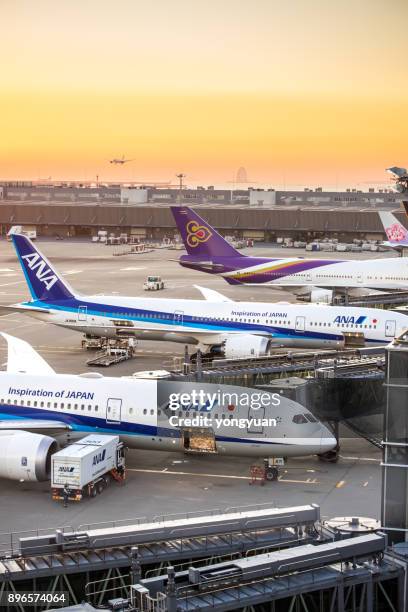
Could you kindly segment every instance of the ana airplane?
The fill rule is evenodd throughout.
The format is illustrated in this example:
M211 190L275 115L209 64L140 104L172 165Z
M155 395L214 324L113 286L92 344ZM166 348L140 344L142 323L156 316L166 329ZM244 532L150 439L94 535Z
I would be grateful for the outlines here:
M212 453L241 456L282 457L325 453L336 447L336 440L328 429L298 403L274 393L269 393L244 387L140 379L135 377L109 378L93 372L80 375L57 374L43 358L26 342L2 333L8 344L7 371L0 372L0 477L22 480L47 480L50 468L50 456L58 447L92 432L116 434L131 448L139 449Z
M401 250L404 248L408 248L408 230L392 213L384 211L379 211L379 215L386 235L388 240L383 242L382 244L397 250ZM408 215L408 202L403 202L406 213Z
M123 165L126 163L134 161L133 159L125 159L124 155L123 154L121 158L114 158L110 160L109 161L110 164L119 165Z
M408 258L391 259L359 260L307 259L298 257L288 258L270 258L246 256L236 250L212 227L190 208L181 206L171 208L188 254L180 257L179 261L182 266L221 276L230 284L239 285L264 285L277 287L301 294L309 293L311 302L330 302L333 296L333 290L338 291L354 288L354 293L363 294L367 288L389 290L406 289L408 285Z
M370 308L299 304L277 304L249 302L235 302L213 290L199 287L206 300L148 298L101 295L80 295L74 291L26 236L14 234L12 239L30 291L32 300L4 307L13 310L22 311L40 320L95 336L114 338L129 337L198 345L202 351L222 354L228 358L267 355L272 346L319 348L341 348L346 345L382 345L388 343L397 334L408 328L408 317L399 313Z

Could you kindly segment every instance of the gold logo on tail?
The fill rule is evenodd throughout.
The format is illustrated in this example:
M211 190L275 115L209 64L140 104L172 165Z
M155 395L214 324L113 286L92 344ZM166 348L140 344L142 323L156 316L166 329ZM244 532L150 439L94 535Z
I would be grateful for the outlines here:
M195 248L201 243L207 242L212 235L212 232L208 228L204 226L198 225L196 221L191 221L186 225L187 237L187 243L190 247Z

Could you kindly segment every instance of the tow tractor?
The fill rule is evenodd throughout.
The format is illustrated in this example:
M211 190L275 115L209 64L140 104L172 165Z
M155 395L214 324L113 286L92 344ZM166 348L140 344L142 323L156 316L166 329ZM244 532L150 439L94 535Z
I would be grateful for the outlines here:
M160 276L148 276L146 280L143 285L143 289L146 291L154 290L152 291L160 290L164 289L165 285L163 280L162 280Z

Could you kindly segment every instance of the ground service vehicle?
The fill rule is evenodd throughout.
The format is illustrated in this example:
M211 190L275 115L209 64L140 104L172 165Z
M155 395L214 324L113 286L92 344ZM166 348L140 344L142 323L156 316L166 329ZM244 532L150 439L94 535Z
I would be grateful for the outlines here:
M146 281L145 281L143 286L144 290L148 291L151 290L160 290L164 289L164 282L161 278L160 276L148 276Z
M118 436L110 435L91 434L52 455L51 462L51 483L53 499L80 501L85 494L94 497L109 485L110 476L121 482L125 477L125 461L124 446Z

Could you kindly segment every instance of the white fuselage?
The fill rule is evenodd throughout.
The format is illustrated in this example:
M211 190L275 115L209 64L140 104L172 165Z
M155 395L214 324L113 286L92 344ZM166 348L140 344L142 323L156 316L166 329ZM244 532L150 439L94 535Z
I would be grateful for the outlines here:
M333 260L332 263L318 263L325 260L318 260L298 258L289 258L248 266L228 272L220 273L225 278L235 279L243 284L254 285L258 284L284 286L312 286L332 288L338 287L347 288L362 287L366 288L390 290L406 290L408 286L408 258L402 257L400 258L384 258L364 261L360 260L340 261ZM304 265L305 269L300 269Z
M130 337L198 344L209 347L221 344L226 338L236 334L267 337L273 344L290 347L342 347L346 338L353 334L369 346L384 345L408 328L408 316L391 311L369 308L300 304L279 304L248 302L211 302L203 300L182 300L154 298L136 298L98 295L78 297L55 305L41 301L26 302L22 306L25 312L41 320L89 334L106 337Z
M216 398L220 385L135 379L131 377L116 378L87 375L31 375L0 372L0 419L3 423L3 434L7 428L7 421L13 422L14 431L20 419L24 430L24 421L54 421L69 425L70 431L56 436L62 444L83 437L86 432L117 434L131 448L152 450L181 451L186 450L184 431L191 433L194 429L184 417L204 415L212 421L207 430L213 436L214 446L213 452L246 456L299 456L324 452L333 448L336 442L331 433L323 424L309 414L299 422L299 416L307 412L301 404L277 395L265 393L267 408L235 405L231 414L230 399L209 401L170 408L170 397L201 389ZM224 385L222 391L253 397L259 402L260 390ZM229 421L233 417L239 420L240 426L236 426ZM203 428L198 425L197 430L203 435Z

